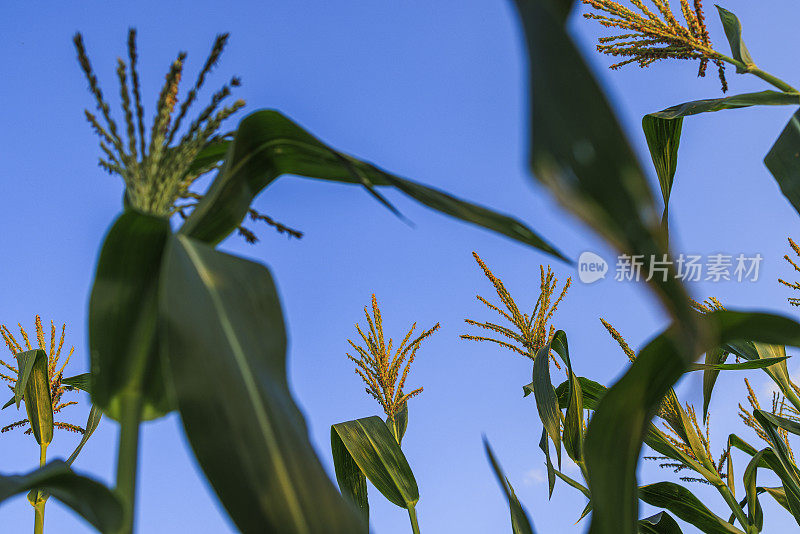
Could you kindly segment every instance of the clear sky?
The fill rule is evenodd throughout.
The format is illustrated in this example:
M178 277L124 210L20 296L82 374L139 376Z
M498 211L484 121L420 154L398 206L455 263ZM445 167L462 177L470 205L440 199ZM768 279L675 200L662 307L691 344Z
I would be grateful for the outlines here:
M80 30L104 89L116 108L115 58L124 56L127 27L139 29L140 68L150 115L166 69L178 50L187 50L189 79L203 63L215 34L228 30L232 40L209 84L210 88L240 74L248 110L276 107L331 144L392 171L519 217L575 258L588 249L614 263L614 253L556 205L526 172L527 112L525 61L520 29L509 1L221 2L196 1L6 3L0 25L2 200L1 323L33 326L34 314L68 325L67 343L76 346L73 373L88 369L86 314L88 295L101 239L121 207L122 182L95 166L100 149L81 112L92 104L70 40ZM481 435L485 433L540 532L581 532L587 525L573 526L585 503L577 492L560 484L548 503L539 440L541 427L532 398L523 399L521 386L530 381L531 362L491 346L460 341L464 318L489 319L476 294L492 297L492 290L470 255L475 249L521 302L532 307L538 293L539 265L550 263L562 281L575 269L497 235L447 219L391 191L385 193L415 226L406 225L359 188L283 176L256 200L256 208L306 233L302 240L288 240L267 227L257 229L262 242L252 247L233 236L222 248L267 263L275 276L288 323L290 383L308 421L314 445L330 473L329 428L332 423L381 413L367 396L344 353L372 293L377 293L389 332L401 337L413 321L426 328L440 321L443 327L419 352L408 384L425 388L410 404L410 424L403 448L420 486L419 516L423 532L489 533L510 531L508 511L482 451ZM696 297L717 296L728 305L791 312L776 278L793 276L783 259L787 235L798 235L798 220L761 161L794 109L774 108L720 112L686 119L671 208L673 240L678 251L696 254L762 254L764 259L758 283L695 283L689 288ZM145 425L140 468L138 531L222 533L234 531L194 462L176 415ZM597 320L606 317L637 347L664 327L664 318L643 286L606 279L591 285L575 283L554 320L568 335L576 372L608 384L623 371L627 361ZM592 51L597 28L575 15L570 27L611 96L648 170L650 166L639 124L642 115L686 100L721 96L715 76L697 80L695 64L665 62L642 72L635 66L614 74L605 69L611 62ZM795 46L797 6L788 0L759 3L731 0L723 4L740 16L751 53L762 68L797 83ZM754 434L737 423L736 404L745 396L741 375L721 377L712 406L712 447L717 455L733 429L754 443ZM116 424L104 420L77 462L75 468L110 483L115 462ZM38 457L34 439L17 431L0 435L0 472L13 473L34 469ZM406 513L370 490L374 533L409 533ZM23 495L0 506L4 532L30 529L33 513ZM58 503L47 507L48 532L87 533L90 527ZM791 525L789 516L767 500L766 532ZM731 93L768 88L761 82L729 72ZM76 436L58 432L50 456L67 456L76 443ZM707 8L712 39L721 50L728 47L711 3ZM673 474L648 463L639 471L644 481L674 480ZM63 418L82 425L89 410L86 397L65 412ZM686 378L679 389L686 399L699 402L700 377ZM724 503L712 490L692 488L714 509L724 514ZM752 374L764 404L770 399L762 375ZM9 408L0 415L4 425L18 416Z

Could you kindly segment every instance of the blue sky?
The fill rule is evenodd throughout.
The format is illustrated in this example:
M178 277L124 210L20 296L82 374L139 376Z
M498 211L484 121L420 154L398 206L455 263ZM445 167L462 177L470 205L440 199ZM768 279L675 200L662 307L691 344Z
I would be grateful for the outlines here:
M2 323L32 326L34 314L68 325L67 343L77 347L72 372L87 370L86 306L97 255L105 231L121 207L122 183L95 166L100 149L81 112L92 105L70 39L80 29L104 89L116 107L115 58L124 55L127 27L139 28L140 67L147 103L154 102L166 69L178 50L187 50L190 77L202 64L215 34L230 31L230 44L208 86L220 85L235 73L241 76L248 111L276 107L332 145L400 174L519 217L573 257L589 249L614 263L614 253L554 203L526 172L527 114L525 59L521 36L510 2L381 2L354 0L347 2L220 2L52 3L6 5L0 41L3 57L1 153L2 157ZM329 425L381 412L365 393L344 353L373 291L382 305L387 331L398 337L416 320L424 328L441 321L442 329L420 350L408 384L426 388L410 405L410 426L403 446L420 487L419 517L424 532L483 533L509 531L507 508L482 452L481 435L485 433L540 532L580 532L586 527L573 525L584 505L583 496L561 484L548 503L539 440L541 429L533 400L520 395L532 371L529 361L489 345L460 342L464 318L489 319L476 294L492 297L492 290L470 256L475 249L521 302L532 306L538 293L539 265L550 263L562 281L575 270L519 244L433 213L390 190L385 193L414 225L406 225L359 188L285 176L270 186L255 202L258 209L306 234L302 240L288 240L266 227L257 229L262 242L250 247L234 236L223 248L266 263L276 277L288 324L290 382L308 421L314 445L329 471ZM764 258L758 283L695 283L689 288L696 297L717 296L728 305L792 313L776 278L793 276L783 259L787 235L798 235L797 218L761 161L794 110L772 108L722 112L686 119L671 207L672 237L676 250L696 254L762 254ZM144 426L137 519L140 532L228 533L232 526L208 489L183 437L178 418L172 416ZM567 332L577 373L608 384L624 370L627 361L597 320L606 317L637 347L664 327L664 318L643 285L605 280L589 285L574 283L554 322ZM599 29L575 15L570 28L606 87L648 170L650 166L639 124L642 115L686 100L721 96L716 78L697 79L694 63L662 63L643 71L633 66L615 74L605 69L611 62L592 51ZM760 67L796 83L794 47L784 45L793 34L797 7L787 0L771 1L769 12L756 3L733 0L723 4L741 17L749 49ZM717 454L732 430L755 442L755 437L738 423L736 405L745 393L740 375L721 378L712 407L712 445ZM109 483L114 476L116 424L104 420L75 467ZM38 459L34 439L16 432L0 435L0 472L9 473L33 469ZM373 532L409 532L405 512L372 493ZM0 506L5 529L29 529L33 511L22 496ZM48 532L90 532L88 526L59 504L49 504ZM731 94L768 88L760 81L729 72ZM66 456L75 445L75 435L58 433L49 454ZM684 399L699 402L700 379L693 375L679 386ZM640 470L642 481L672 480L674 475L647 463ZM770 503L766 531L790 525L788 516ZM723 31L709 4L707 16L714 44L726 50ZM81 406L65 410L65 419L82 425L89 410L84 397ZM714 509L724 514L721 498L701 487L693 489ZM767 403L767 384L755 373L752 379ZM6 409L0 420L11 422L17 415Z

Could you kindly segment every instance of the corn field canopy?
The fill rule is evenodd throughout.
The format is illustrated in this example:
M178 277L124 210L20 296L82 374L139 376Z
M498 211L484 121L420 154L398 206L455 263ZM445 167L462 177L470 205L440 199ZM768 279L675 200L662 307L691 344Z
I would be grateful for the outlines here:
M144 0L135 5L47 6L47 13L23 3L7 6L0 47L3 52L3 236L0 380L7 387L0 412L0 521L8 532L282 532L290 533L587 532L591 534L792 532L800 528L800 321L800 236L794 231L800 209L800 129L793 2L711 4L700 0L516 0L509 5L347 2L304 9L290 3L244 0L231 9L203 0L184 5ZM745 280L681 277L677 256L761 257L758 273ZM643 258L641 281L616 279L620 256ZM607 263L604 275L588 284L580 274L582 252Z

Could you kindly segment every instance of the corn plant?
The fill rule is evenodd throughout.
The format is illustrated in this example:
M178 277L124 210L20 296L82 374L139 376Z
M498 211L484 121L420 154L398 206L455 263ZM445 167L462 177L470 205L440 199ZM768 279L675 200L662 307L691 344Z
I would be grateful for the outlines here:
M374 293L372 299L372 313L365 307L364 312L367 324L366 334L357 323L356 328L363 345L347 340L357 356L347 353L347 357L356 365L355 373L366 383L365 392L377 401L386 415L385 421L376 415L336 424L331 426L331 445L336 477L341 493L358 507L366 523L370 522L366 481L367 479L392 503L408 510L412 532L419 534L420 529L415 507L420 497L416 480L401 447L409 422L408 401L423 392L422 386L404 393L405 383L421 343L439 329L439 323L415 336L416 322L393 351L393 339L385 337L381 312Z
M34 487L27 493L28 500L34 509L34 533L43 533L46 503L52 493L61 500L73 498L58 485L65 485L74 492L99 491L98 508L93 511L91 506L83 506L75 509L98 528L106 525L120 510L119 503L97 483L71 473L69 469L100 422L102 414L95 406L91 407L86 425L82 427L62 420L56 421L55 416L67 408L78 404L76 400L63 401L64 395L77 389L88 390L88 374L65 377L64 372L74 352L73 346L62 359L67 325L63 324L57 341L57 328L51 321L48 343L40 316L36 315L34 323L35 340L33 345L26 329L19 323L19 340L6 325L0 325L0 333L7 348L17 361L16 367L0 359L0 363L5 369L5 373L0 373L0 378L7 383L12 395L2 409L16 405L17 410L24 401L27 417L0 428L0 434L16 429L25 429L23 433L33 436L39 447L40 472L20 479L16 486L7 479L2 482L14 489L14 493L21 491L37 477L48 479L51 487ZM66 461L47 465L47 449L53 439L55 428L81 435L81 439L73 452ZM91 515L95 511L101 516L96 518Z

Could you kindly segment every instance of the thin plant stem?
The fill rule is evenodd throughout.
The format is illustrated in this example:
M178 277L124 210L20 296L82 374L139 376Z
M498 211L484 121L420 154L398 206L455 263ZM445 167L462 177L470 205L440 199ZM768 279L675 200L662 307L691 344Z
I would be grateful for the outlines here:
M44 534L44 524L45 502L43 501L38 503L34 506L35 516L34 530L34 534Z
M121 396L120 403L120 433L118 450L117 479L116 489L124 504L124 514L123 521L119 534L132 534L134 528L136 483L138 459L139 434L142 406L141 395L137 393L126 393Z
M784 81L754 65L750 65L714 51L715 58L728 63L747 73L753 74L758 77L777 88L783 92L796 93L800 91Z
M44 530L44 520L46 499L42 498L42 493L38 491L36 503L34 506L35 515L34 528L34 534L43 534ZM40 446L40 467L44 467L46 463L46 456L47 444L43 442Z
M420 534L420 530L414 505L407 507L409 515L413 534Z

